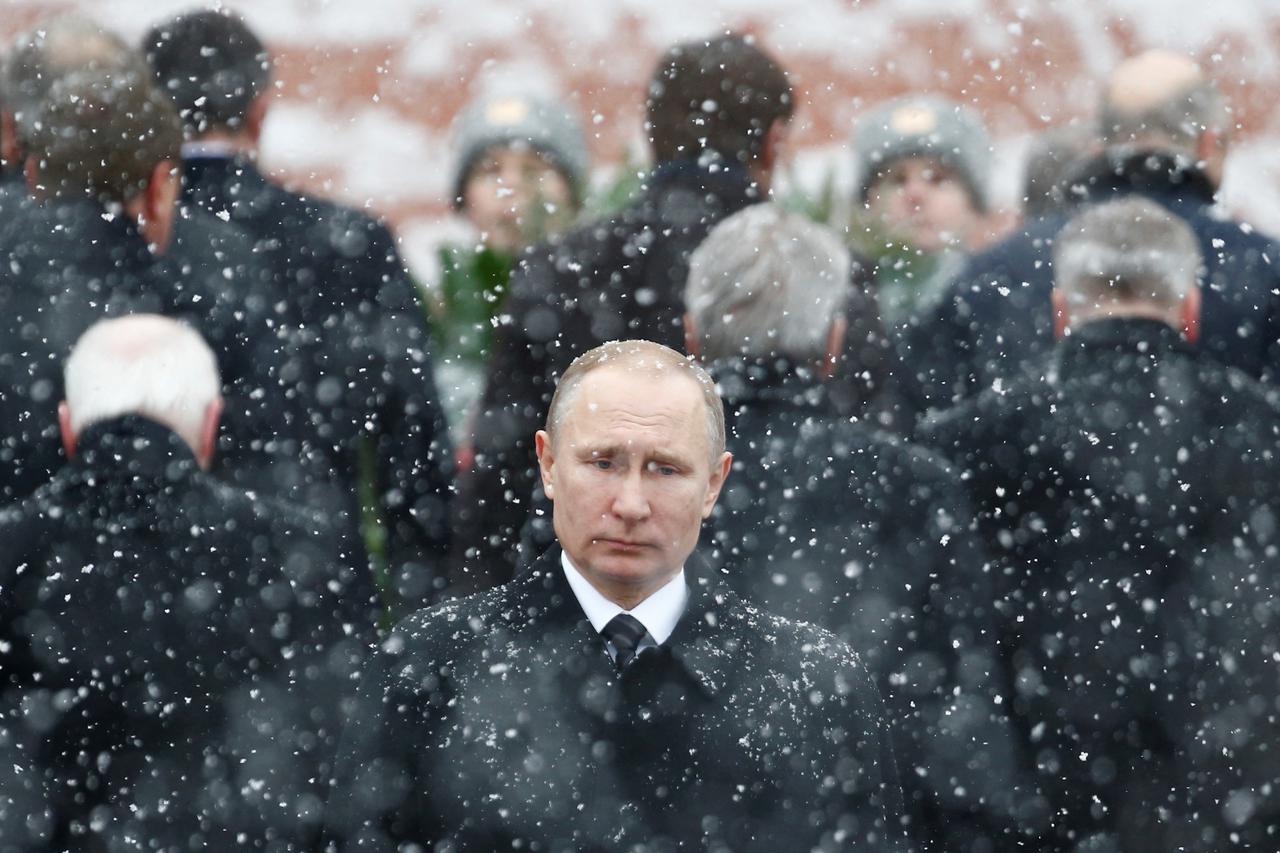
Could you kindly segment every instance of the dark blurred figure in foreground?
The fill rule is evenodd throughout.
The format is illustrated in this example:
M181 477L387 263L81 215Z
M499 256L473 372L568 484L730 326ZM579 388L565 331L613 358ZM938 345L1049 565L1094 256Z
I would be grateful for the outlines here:
M347 849L555 850L720 849L763 851L827 849L897 850L901 807L885 721L869 674L851 649L826 631L764 613L734 595L692 556L703 519L710 514L732 463L724 444L724 412L708 375L684 357L650 341L605 344L583 355L560 378L546 427L535 437L543 484L554 505L556 544L509 585L413 616L395 631L364 677L360 700L347 733L326 824Z
M1130 198L1088 208L1065 225L1054 246L1056 343L1039 378L1018 378L1001 391L990 390L922 424L922 436L962 465L990 544L1004 560L999 592L1004 618L1002 645L1013 674L1007 694L1022 728L1024 763L1038 773L1055 815L1055 829L1036 850L1071 851L1273 849L1280 826L1280 730L1274 701L1280 690L1276 621L1280 616L1280 408L1276 391L1194 349L1201 299L1198 245L1190 226L1147 199Z
M154 27L143 39L143 49L159 86L179 108L188 141L183 147L183 201L228 219L250 235L270 272L270 305L282 305L279 340L268 343L288 354L278 380L284 385L276 421L262 440L274 443L275 459L258 481L243 485L301 502L328 515L363 555L360 490L366 485L383 527L380 545L397 592L411 606L430 598L434 585L441 582L449 542L448 507L452 481L452 451L435 389L426 318L388 228L358 210L287 191L265 177L255 164L258 144L270 101L271 59L266 49L240 19L220 11L186 13Z
M170 318L139 315L95 324L78 342L66 364L66 398L58 418L71 461L29 499L0 511L0 710L0 837L5 851L246 848L301 849L315 828L342 700L372 632L368 617L373 588L368 571L336 566L327 520L233 490L208 476L222 402L214 355L194 332Z
M672 46L659 61L648 88L646 127L656 165L637 200L611 220L584 225L559 241L530 250L513 274L505 321L495 334L487 384L474 427L474 469L460 477L453 579L460 589L484 589L511 579L517 565L519 532L527 520L536 480L532 436L543 422L555 382L575 357L602 342L620 338L644 338L680 349L683 287L689 254L718 220L767 197L774 165L794 107L792 88L781 66L749 40L734 35Z
M711 545L727 568L726 581L744 597L781 616L825 626L862 655L887 701L914 834L939 850L972 850L976 839L1031 820L1035 805L1013 787L1013 736L997 703L993 597L961 482L932 453L838 416L826 392L843 350L849 255L836 234L764 203L738 213L719 224L691 257L687 302L688 350L705 361L723 396L735 465L711 521Z
M87 71L57 80L36 113L20 123L32 192L42 204L28 206L21 217L0 227L0 370L0 497L6 502L25 497L50 478L63 462L57 438L55 411L61 388L60 366L78 337L97 319L142 310L165 312L173 288L155 275L154 249L161 250L170 243L179 180L176 169L182 132L171 105L141 78Z
M237 482L253 482L274 461L271 423L288 404L280 378L284 352L277 341L276 302L265 290L266 273L253 250L253 241L234 225L191 205L178 205L164 243L150 243L154 280L146 290L160 301L165 313L186 318L215 351L224 383L224 412L215 474ZM39 141L43 111L55 83L75 73L99 79L104 87L153 89L143 55L116 36L79 16L61 17L20 37L5 63L4 82L6 116L19 133L5 156L21 163L31 157L37 166L42 152L29 144ZM59 141L62 146L77 144L85 162L127 160L132 151L144 158L154 155L137 137L121 130L128 120L105 111L91 120L84 109L78 125L63 128L69 133L80 131L77 138ZM33 237L47 243L43 231L59 230L73 238L82 231L82 223L49 220L44 210L30 208L25 181L17 186L24 203L3 207L0 232L11 235L4 243L23 254L26 272L36 269L24 244ZM152 119L176 128L176 112L161 100L153 102ZM47 477L21 475L11 497L22 497ZM105 266L113 252L130 250L112 240L94 242ZM25 273L20 269L9 280L21 288ZM173 168L179 159L177 149L165 153ZM56 256L46 259L53 268L62 260Z
M1155 201L1188 223L1198 239L1206 269L1199 347L1220 361L1261 379L1271 380L1280 361L1277 339L1280 329L1280 272L1276 267L1280 245L1243 224L1228 219L1213 206L1229 144L1230 115L1217 88L1184 56L1153 50L1123 62L1110 76L1099 112L1104 152L1075 179L1085 204L1138 195ZM1050 302L1053 240L1065 221L1060 215L1029 222L1021 233L977 256L963 269L931 319L922 323L911 343L930 405L940 407L1038 369L1053 343L1053 313Z

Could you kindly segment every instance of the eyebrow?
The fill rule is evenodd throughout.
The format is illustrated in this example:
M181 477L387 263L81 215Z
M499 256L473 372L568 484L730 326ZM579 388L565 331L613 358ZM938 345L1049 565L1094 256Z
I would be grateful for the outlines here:
M628 454L633 452L627 445L619 443L610 443L602 445L581 447L577 452L581 458L611 457ZM651 461L661 464L669 464L684 468L693 467L690 459L679 454L664 450L660 450L648 455Z

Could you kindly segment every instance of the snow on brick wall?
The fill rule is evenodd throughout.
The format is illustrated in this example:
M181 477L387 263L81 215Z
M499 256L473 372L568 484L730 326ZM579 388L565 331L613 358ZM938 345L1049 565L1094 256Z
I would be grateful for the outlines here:
M913 91L936 91L981 109L996 139L995 198L1000 205L1016 210L1025 142L1039 128L1089 117L1100 79L1123 55L1158 45L1186 52L1206 67L1231 99L1239 128L1222 195L1227 207L1280 234L1280 123L1268 96L1280 87L1280 7L1251 0L1076 0L1067 3L1006 0L740 0L693 3L681 0L248 0L225 4L243 15L277 53L279 85L261 156L265 166L293 184L383 213L397 226L410 261L426 263L429 244L448 224L449 122L471 95L494 78L512 77L569 95L589 128L596 164L610 167L643 150L640 105L645 80L658 52L669 43L730 29L751 32L792 71L801 94L788 180L814 186L830 173L847 184L853 171L846 145L859 112L882 99ZM155 21L192 7L192 0L6 0L0 34L7 36L58 13L80 11L134 41Z

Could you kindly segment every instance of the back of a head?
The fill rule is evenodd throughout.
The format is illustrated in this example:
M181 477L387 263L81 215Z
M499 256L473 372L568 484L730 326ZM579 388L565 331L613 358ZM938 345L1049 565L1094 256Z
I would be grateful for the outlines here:
M5 108L13 112L21 134L24 127L29 132L54 83L74 73L94 72L141 76L146 72L142 56L119 37L87 19L70 14L19 36L4 63L3 87Z
M646 130L656 162L701 158L709 150L725 160L746 166L754 163L763 154L767 133L776 122L788 122L794 111L793 91L784 70L748 36L724 35L711 39L680 43L668 49L659 61L648 86Z
M706 408L708 437L714 460L725 448L725 419L723 406L714 382L708 373L692 359L662 344L645 340L624 340L603 343L575 358L557 382L547 413L546 430L554 439L572 408L583 379L594 371L609 368L633 370L691 380L699 387Z
M784 358L809 366L825 357L833 320L844 310L850 291L851 256L835 232L770 203L750 206L718 224L692 255L684 300L700 339L700 353L705 360Z
M1110 74L1099 111L1100 134L1108 147L1139 149L1160 149L1194 158L1196 142L1208 130L1224 131L1228 120L1225 104L1217 88L1188 57L1165 50L1151 50L1125 60Z
M174 102L189 133L196 136L213 131L237 131L241 129L254 101L266 91L271 77L271 60L267 49L241 19L227 12L209 10L183 14L152 28L143 38L142 49L159 89Z
M1143 313L1143 309L1176 310L1197 284L1203 257L1191 227L1159 205L1138 195L1085 208L1067 222L1055 241L1053 253L1055 288L1066 297L1070 311L1085 315L1102 308L1111 316Z
M66 403L70 411L72 433L78 435L87 425L131 414L140 415L166 425L196 448L209 406L220 397L220 377L213 352L197 332L177 321L163 316L142 314L97 322L80 337L67 360L64 371Z
M24 144L38 163L40 195L61 199L89 198L104 204L124 204L148 186L156 167L165 162L176 163L180 160L181 128L172 105L156 91L147 78L128 73L90 71L74 73L56 81L38 110L28 132L24 133Z

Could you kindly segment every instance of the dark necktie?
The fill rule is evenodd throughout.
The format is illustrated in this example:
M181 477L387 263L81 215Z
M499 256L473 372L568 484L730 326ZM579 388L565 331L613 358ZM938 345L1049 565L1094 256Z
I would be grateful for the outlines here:
M608 622L601 631L601 635L614 647L616 653L615 662L619 670L624 669L635 659L637 647L648 632L643 624L629 614L620 613Z

